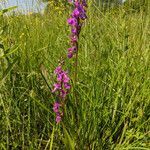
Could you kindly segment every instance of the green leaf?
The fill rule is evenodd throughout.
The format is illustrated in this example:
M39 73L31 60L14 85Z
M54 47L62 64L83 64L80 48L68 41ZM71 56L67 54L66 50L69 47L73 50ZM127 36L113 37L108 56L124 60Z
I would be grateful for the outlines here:
M54 126L52 131L51 138L50 146L50 150L52 150L53 144L54 135L55 131L55 126Z
M15 58L17 59L13 59L15 60L11 63L10 63L8 67L3 74L1 81L5 79L14 66L17 62L19 58Z
M63 140L66 146L69 147L70 150L75 150L75 144L68 132L63 125L64 132L64 136L65 136Z
M13 6L8 8L7 8L0 11L0 16L1 16L5 13L15 9L17 8L17 6Z
M37 104L42 108L53 115L54 115L51 111L50 109L49 109L43 104L38 100L36 99L31 95L30 96L32 99L33 100L37 103L35 104Z
M3 44L0 43L0 49L3 49L4 51L4 47Z
M17 51L19 47L15 47L10 49L10 48L4 51L4 55L0 56L0 58L3 58L9 56L11 54ZM4 50L4 47L2 47L3 50ZM1 48L1 47L0 47Z

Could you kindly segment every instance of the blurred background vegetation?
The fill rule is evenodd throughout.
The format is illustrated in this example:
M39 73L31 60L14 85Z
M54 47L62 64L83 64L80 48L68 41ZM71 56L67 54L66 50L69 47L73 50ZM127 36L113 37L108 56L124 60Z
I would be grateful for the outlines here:
M88 2L92 5L92 3L99 5L102 9L106 11L107 10L113 7L118 7L119 5L123 5L132 11L140 11L140 9L146 10L146 9L150 8L150 1L148 0L93 0ZM42 0L40 1L46 3L47 7L46 5L45 12L49 12L50 10L54 9L54 8L59 10L60 9L64 10L64 6L65 8L68 4L68 1L64 0L59 0L55 1L51 0Z

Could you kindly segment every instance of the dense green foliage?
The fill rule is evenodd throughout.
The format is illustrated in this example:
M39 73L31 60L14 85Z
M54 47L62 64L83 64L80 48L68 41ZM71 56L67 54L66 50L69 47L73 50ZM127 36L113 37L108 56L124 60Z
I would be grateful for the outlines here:
M143 149L148 150L150 149L150 87L150 34L149 30L150 26L150 15L149 10L130 13L125 6L121 6L117 9L113 9L109 11L103 12L95 5L89 5L88 12L88 19L83 28L80 39L79 52L78 82L76 88L73 87L71 93L68 97L63 120L59 125L55 125L55 118L52 109L52 105L56 98L51 93L51 89L53 82L53 70L57 65L60 57L66 55L67 51L69 38L69 28L66 24L66 20L69 15L69 10L63 11L63 13L51 12L50 15L19 15L0 16L0 98L0 149L30 149L43 150L62 149L109 150L113 149L118 150L130 150L134 149L139 150ZM68 68L71 76L73 76L74 66L66 62L66 68ZM78 102L76 105L73 91L77 92Z
M126 7L127 6L135 12L136 11L137 12L144 11L148 12L148 9L150 9L150 1L148 0L127 0L125 3Z

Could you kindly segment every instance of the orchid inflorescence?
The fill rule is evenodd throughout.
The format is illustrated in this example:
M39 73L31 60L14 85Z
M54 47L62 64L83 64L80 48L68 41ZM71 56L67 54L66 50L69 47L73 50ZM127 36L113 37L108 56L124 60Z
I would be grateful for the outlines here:
M58 98L64 101L66 97L67 93L68 94L71 87L70 83L69 85L70 77L69 79L68 74L67 72L62 70L62 66L61 65L57 67L54 72L56 76L57 80L57 81L54 85L54 87L52 91L53 93L56 92L58 93ZM60 109L62 105L62 103L61 105L59 100L55 102L53 108L53 110L56 114L56 121L58 124L61 120L62 115L63 117L63 113L61 109Z
M73 54L77 53L78 49L78 43L79 35L81 30L82 24L82 20L85 20L87 17L85 7L86 9L87 5L86 0L75 0L75 2L71 2L74 4L74 9L72 13L71 12L71 16L68 20L68 23L71 27L71 31L70 40L71 46L72 47L68 48L68 58L72 58L73 56Z
M68 23L71 27L70 43L71 47L69 48L68 49L68 58L72 58L78 51L78 42L79 36L83 22L87 17L86 15L86 11L85 9L87 6L86 0L69 0L69 3L73 4L74 8L71 14L69 19L67 21ZM62 120L63 112L62 108L67 95L69 93L71 86L69 82L70 80L69 76L67 71L63 71L62 66L63 68L63 64L59 64L59 66L55 69L54 73L56 76L56 82L52 91L52 93L57 93L57 100L54 104L53 106L53 110L56 114L56 123L58 123Z

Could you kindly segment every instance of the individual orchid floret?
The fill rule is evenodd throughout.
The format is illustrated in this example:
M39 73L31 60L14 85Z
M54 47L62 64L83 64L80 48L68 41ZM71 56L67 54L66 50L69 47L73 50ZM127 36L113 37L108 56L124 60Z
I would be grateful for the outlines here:
M52 93L56 92L56 91L61 89L61 84L59 83L55 83L54 86L54 90L53 88Z
M59 109L61 105L59 102L55 102L53 106L53 111L56 113L60 112L59 111Z
M62 118L59 113L56 115L56 122L57 124L61 122L60 121L62 120Z
M75 8L71 15L72 17L77 18L79 17L80 13L79 9L77 8Z
M76 26L78 22L77 22L76 18L69 18L68 20L68 24L72 26Z
M75 34L75 36L78 32L77 28L72 28L71 30L72 34Z
M77 43L78 39L79 38L75 35L72 35L70 36L71 44Z
M84 7L88 7L87 6L86 0L82 0L82 4Z

